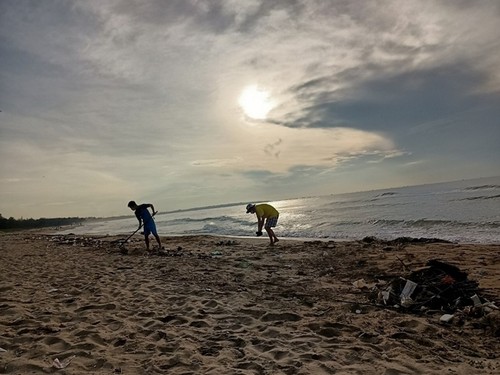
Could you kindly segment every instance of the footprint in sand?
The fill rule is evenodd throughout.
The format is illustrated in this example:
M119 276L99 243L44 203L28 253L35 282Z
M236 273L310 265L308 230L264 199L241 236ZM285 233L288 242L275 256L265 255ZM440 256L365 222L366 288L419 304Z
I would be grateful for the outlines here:
M278 321L292 321L297 322L295 321L299 321L303 318L300 315L292 313L268 313L261 317L261 321L265 322Z
M325 323L312 323L306 326L317 334L321 336L330 338L333 337L339 337L347 335L352 336L357 334L361 334L361 330L356 327L339 323L323 322Z
M58 337L46 337L43 341L44 344L50 347L50 349L57 353L57 352L61 352L67 350L71 348L71 345L66 341Z

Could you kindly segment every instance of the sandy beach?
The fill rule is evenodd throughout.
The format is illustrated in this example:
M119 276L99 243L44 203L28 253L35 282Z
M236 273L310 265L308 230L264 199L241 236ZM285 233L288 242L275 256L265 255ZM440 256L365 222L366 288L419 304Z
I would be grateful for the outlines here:
M483 296L500 307L500 245L473 245L429 242L396 244L379 241L308 241L283 239L273 248L268 247L266 238L247 239L207 236L162 237L168 251L146 256L142 237L138 235L121 250L118 241L124 237L56 236L45 230L0 234L0 373L5 374L284 374L499 374L500 368L499 314L495 310L475 316L463 316L446 323L440 322L441 313L429 311L416 314L374 303L370 296L388 281L424 266L431 259L438 259L458 267L478 283Z

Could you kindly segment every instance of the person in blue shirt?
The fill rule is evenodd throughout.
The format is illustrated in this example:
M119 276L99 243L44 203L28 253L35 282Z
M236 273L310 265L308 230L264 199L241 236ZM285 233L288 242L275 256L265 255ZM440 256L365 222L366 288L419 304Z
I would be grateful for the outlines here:
M146 248L148 251L150 250L149 235L153 234L159 246L159 249L163 249L159 235L158 235L155 223L152 217L157 213L154 209L153 205L148 203L144 204L137 205L135 201L129 201L128 206L131 210L135 211L135 214L139 222L139 230L143 225L144 229L144 233ZM151 208L152 214L149 212L148 208Z

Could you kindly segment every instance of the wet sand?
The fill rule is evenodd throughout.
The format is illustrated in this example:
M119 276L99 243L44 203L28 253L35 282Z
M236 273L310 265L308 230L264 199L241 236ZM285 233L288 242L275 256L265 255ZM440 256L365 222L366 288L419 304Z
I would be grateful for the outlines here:
M481 318L470 317L459 323L440 324L440 314L412 314L374 304L369 300L370 288L358 288L352 283L362 279L369 284L379 283L425 265L429 259L439 259L457 266L478 284L490 300L500 306L500 245L475 245L440 243L409 243L397 246L382 242L352 242L282 240L272 249L263 238L247 239L206 236L163 237L163 243L170 250L160 255L145 255L142 237L136 236L121 251L116 237L55 236L46 231L28 231L0 235L0 374L7 374L282 374L500 374L500 341L497 335L498 311Z

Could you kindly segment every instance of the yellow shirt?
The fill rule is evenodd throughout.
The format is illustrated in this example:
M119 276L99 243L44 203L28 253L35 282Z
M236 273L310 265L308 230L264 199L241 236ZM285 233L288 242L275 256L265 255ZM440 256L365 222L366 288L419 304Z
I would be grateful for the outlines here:
M274 217L278 217L279 216L279 212L272 206L268 204L257 204L255 208L257 217L266 218Z

